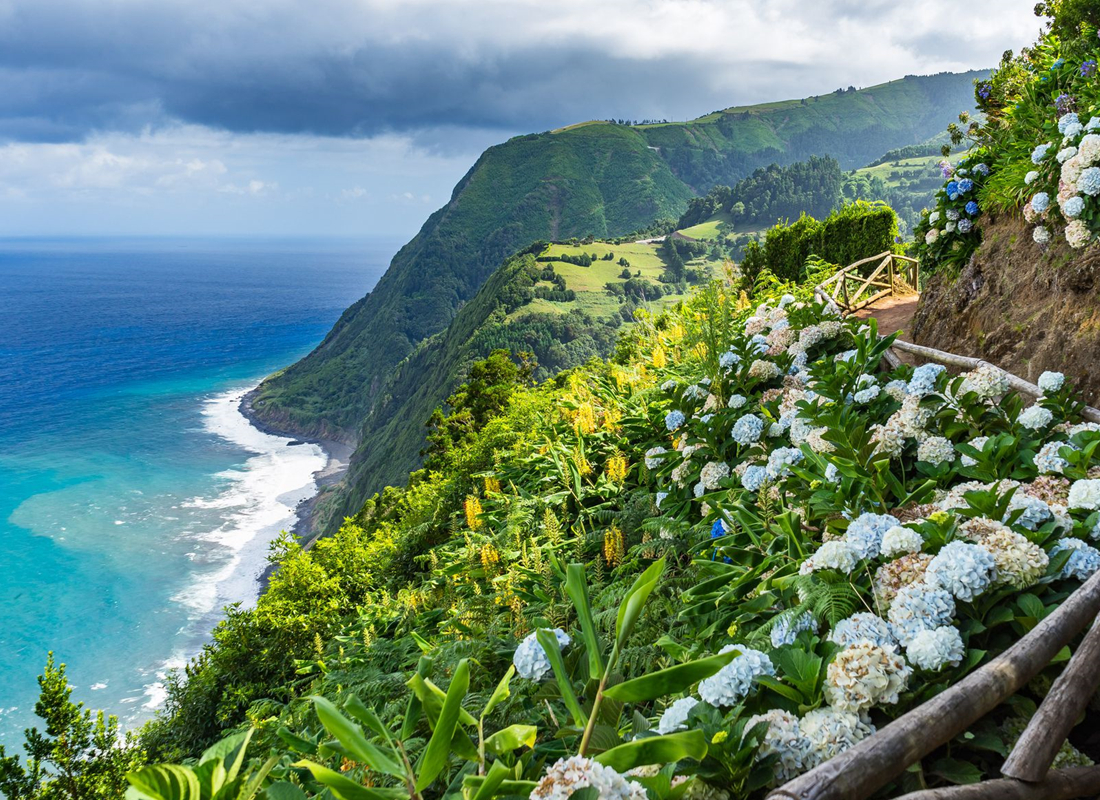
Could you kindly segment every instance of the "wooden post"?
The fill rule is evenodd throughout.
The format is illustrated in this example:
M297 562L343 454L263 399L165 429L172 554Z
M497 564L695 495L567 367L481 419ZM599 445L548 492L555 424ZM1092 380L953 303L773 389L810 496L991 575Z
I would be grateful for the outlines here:
M1100 611L1100 575L1099 571L1071 595L1053 612L1009 649L953 686L912 710L848 750L774 790L768 797L798 800L863 800L888 783L912 764L964 731L1025 685Z
M1067 768L1052 772L1039 783L1026 783L1009 779L990 780L974 784L948 787L919 791L903 795L895 800L1068 800L1097 794L1100 790L1100 766Z
M889 261L888 274L888 280L892 293L895 279L895 266L893 256L891 256Z
M1007 777L1030 782L1039 782L1045 778L1057 753L1100 683L1100 623L1094 625L1033 716L1001 769L1002 774Z

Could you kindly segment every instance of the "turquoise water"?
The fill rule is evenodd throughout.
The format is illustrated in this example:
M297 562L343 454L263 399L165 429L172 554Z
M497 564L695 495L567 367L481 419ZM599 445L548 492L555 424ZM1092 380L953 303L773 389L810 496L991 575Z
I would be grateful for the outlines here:
M92 240L0 240L0 573L0 743L12 748L32 719L37 680L49 650L67 665L76 696L136 726L162 703L164 672L198 652L227 602L254 603L269 539L293 523L293 507L315 491L312 476L327 460L319 448L259 433L237 413L237 399L263 376L299 358L316 345L346 307L372 288L400 243L396 241Z

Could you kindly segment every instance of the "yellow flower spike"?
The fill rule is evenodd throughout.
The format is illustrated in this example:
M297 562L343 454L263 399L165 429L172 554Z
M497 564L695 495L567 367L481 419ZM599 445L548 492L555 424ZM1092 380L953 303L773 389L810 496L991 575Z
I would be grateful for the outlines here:
M603 425L604 429L613 432L617 431L619 427L618 424L621 418L620 412L614 408L608 408L604 410L603 421Z
M618 483L623 481L627 475L628 467L627 459L621 455L617 454L608 459L605 470L608 478L612 481Z
M580 475L584 476L590 474L592 471L592 467L582 452L578 448L574 449L573 458L576 466Z
M604 534L603 554L608 565L615 566L622 562L625 552L625 538L618 526L613 524Z
M577 410L573 424L575 431L579 434L590 434L595 432L597 428L596 414L594 409L590 403L583 403Z
M652 364L654 368L661 369L667 366L667 359L663 347L657 346L659 347L654 348L652 355Z
M466 498L465 505L465 514L468 527L472 530L478 530L482 524L480 517L482 513L482 507L480 501L476 496L471 495Z
M486 494L495 493L499 493L501 490L501 483L495 476L486 476L484 479L484 486Z

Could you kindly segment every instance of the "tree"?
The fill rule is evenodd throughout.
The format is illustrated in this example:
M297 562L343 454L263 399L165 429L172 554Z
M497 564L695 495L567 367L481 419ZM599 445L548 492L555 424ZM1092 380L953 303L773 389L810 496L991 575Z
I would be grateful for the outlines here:
M0 745L0 794L11 800L96 800L123 796L128 786L125 775L145 764L145 752L130 739L120 740L118 718L84 709L83 703L73 703L64 664L56 665L51 651L43 674L38 679L41 694L35 706L35 714L46 722L45 734L33 727L25 732L26 765L21 764L18 756L7 756L4 747Z

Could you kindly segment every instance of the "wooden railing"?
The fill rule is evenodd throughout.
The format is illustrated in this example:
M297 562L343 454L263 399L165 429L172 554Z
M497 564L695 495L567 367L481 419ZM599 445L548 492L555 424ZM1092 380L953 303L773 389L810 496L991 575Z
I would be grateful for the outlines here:
M895 293L899 280L909 286L913 292L918 291L919 271L919 262L915 259L890 252L886 252L857 261L843 268L816 287L815 294L823 301L829 300L836 304L843 313L850 313L870 305L882 298ZM867 275L863 274L867 266L878 263Z

